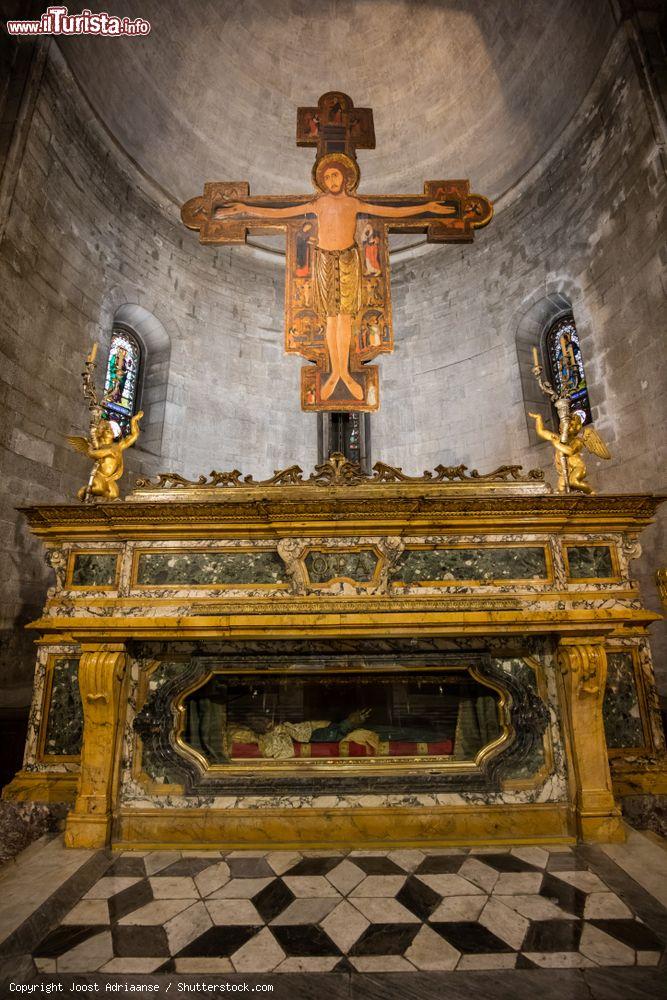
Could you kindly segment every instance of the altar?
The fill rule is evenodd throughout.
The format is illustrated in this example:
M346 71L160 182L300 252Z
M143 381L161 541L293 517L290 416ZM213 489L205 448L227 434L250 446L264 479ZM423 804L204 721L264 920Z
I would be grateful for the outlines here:
M657 615L644 607L631 568L642 529L651 523L661 497L635 494L590 496L552 492L540 473L509 465L483 476L462 466L411 476L378 462L370 474L336 454L308 475L295 465L263 482L233 471L190 481L173 473L141 482L124 501L25 507L30 530L43 542L56 577L40 619L30 624L39 645L24 767L4 793L9 797L68 802L67 845L123 849L491 844L621 840L624 836L618 800L630 771L665 751L646 630Z

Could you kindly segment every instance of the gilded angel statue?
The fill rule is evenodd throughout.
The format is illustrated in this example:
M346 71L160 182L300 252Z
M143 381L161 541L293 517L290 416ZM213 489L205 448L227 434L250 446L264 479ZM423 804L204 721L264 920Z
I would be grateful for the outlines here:
M114 501L119 498L119 489L117 481L122 477L124 470L123 452L135 443L139 435L139 422L144 414L142 410L131 418L131 433L125 437L115 441L114 432L108 420L101 419L91 432L91 439L78 436L68 436L67 440L71 447L87 457L96 460L88 484L77 492L78 500L85 501L94 496Z
M535 429L538 436L552 444L555 450L554 461L558 477L558 492L567 492L564 474L566 470L568 489L590 495L595 492L586 480L586 466L581 453L584 448L598 457L607 460L612 457L605 444L595 430L590 426L584 426L581 417L578 413L572 414L566 423L562 437L546 429L541 414L528 413L535 421ZM565 457L564 464L561 456Z

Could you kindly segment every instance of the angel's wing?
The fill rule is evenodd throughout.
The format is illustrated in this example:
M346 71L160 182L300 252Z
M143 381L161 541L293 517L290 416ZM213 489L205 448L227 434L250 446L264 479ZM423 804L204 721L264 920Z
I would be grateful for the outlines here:
M87 457L89 456L89 443L86 438L79 436L67 436L67 442L71 447Z
M582 437L585 447L593 454L603 459L610 459L611 455L606 445L595 430L590 426L585 426L582 430Z

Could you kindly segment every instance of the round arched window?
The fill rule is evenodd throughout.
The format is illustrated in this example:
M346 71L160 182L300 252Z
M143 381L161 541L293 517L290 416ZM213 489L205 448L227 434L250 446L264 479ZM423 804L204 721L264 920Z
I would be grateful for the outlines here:
M592 418L586 378L577 329L572 315L567 315L556 320L549 328L545 336L545 353L548 361L552 383L558 392L568 392L572 412L577 412L581 415L583 423L592 423Z
M141 349L137 338L128 330L122 327L114 327L111 340L105 379L103 400L104 416L114 425L117 437L125 437L129 432L131 419L138 407L138 395L141 360Z

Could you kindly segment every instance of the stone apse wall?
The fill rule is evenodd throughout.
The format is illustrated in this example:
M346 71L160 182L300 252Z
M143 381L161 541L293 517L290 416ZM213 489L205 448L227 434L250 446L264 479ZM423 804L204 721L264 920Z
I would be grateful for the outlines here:
M251 250L202 248L181 223L177 208L130 166L91 115L60 55L52 46L39 82L0 252L0 328L3 419L0 440L2 546L0 704L28 704L33 668L32 640L21 627L39 614L49 577L40 546L30 539L16 505L72 500L88 476L89 464L65 444L65 435L87 433L88 418L78 373L94 339L100 341L100 379L115 312L126 303L137 303L158 319L171 339L161 456L148 455L138 448L129 453L124 487L127 491L135 473L171 469L188 475L235 468L261 476L299 460L311 467L317 459L316 420L303 418L299 406L299 364L282 352L283 267ZM206 178L192 177L194 194Z
M31 642L20 626L38 614L49 579L39 546L31 542L14 505L71 499L88 474L85 461L65 446L64 434L82 433L87 426L78 373L93 339L108 340L115 311L127 302L139 304L158 319L171 339L161 456L134 451L130 472L168 470L190 474L237 467L258 476L296 461L308 469L316 460L316 420L298 411L299 360L282 354L282 261L241 248L204 249L180 223L176 206L136 170L98 124L56 50L51 51L38 83L0 255L3 422L1 437L3 554L0 704L27 704L33 669ZM665 381L658 373L661 359L659 217L664 181L640 85L623 36L619 33L583 107L538 165L498 201L496 220L468 247L434 247L394 261L395 355L381 361L382 410L372 418L372 455L412 472L460 461L485 471L509 461L551 469L549 448L529 443L516 346L516 331L523 317L539 300L559 291L571 300L579 328L597 425L614 455L612 463L590 462L591 473L600 490L659 490L660 448L665 439ZM647 531L642 570L648 604L658 607L650 575L659 561L660 528ZM666 681L662 651L655 662ZM192 195L206 178L192 177Z

